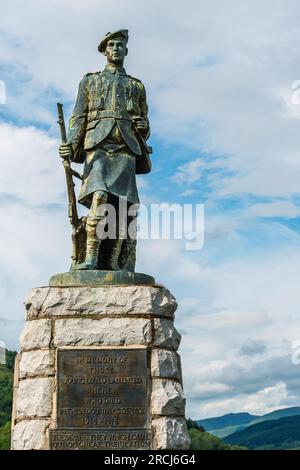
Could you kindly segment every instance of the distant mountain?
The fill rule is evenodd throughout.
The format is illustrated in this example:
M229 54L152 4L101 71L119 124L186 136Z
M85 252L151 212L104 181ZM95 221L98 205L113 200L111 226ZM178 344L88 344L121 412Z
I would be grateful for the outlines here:
M257 424L261 422L278 419L285 417L294 416L300 415L300 407L290 407L288 408L280 409L258 417L247 425L252 425Z
M300 449L300 415L290 416L272 420L268 420L252 425L241 431L235 433L223 438L224 442L231 445L235 445L244 446L250 449Z
M261 416L252 415L248 413L231 413L220 417L209 418L201 420L197 420L198 425L201 425L207 431L217 430L228 427L241 425L245 425Z
M288 407L290 408L279 409L261 416L254 415L247 413L232 413L219 417L210 418L196 421L197 423L203 427L207 431L221 439L238 432L252 425L271 420L279 419L285 417L300 415L300 407Z
M234 426L228 426L224 428L212 430L208 432L211 432L209 433L221 439L234 433L244 429L248 426L247 422L246 424L242 424Z

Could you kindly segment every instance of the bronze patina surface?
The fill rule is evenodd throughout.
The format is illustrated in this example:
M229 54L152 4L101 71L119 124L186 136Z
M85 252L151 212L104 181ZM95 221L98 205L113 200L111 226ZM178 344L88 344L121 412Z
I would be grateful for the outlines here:
M95 286L93 287L109 285L155 285L155 279L151 276L141 273L125 271L117 271L95 270L88 270L86 271L79 271L57 274L52 276L49 281L49 286L54 287L63 287L86 286Z
M65 429L71 428L90 429L128 429L145 428L148 424L148 385L147 350L138 348L134 349L72 349L66 350L58 350L57 407L57 427Z
M121 269L134 272L136 256L136 239L128 229L128 225L135 226L139 199L136 182L136 174L147 173L151 170L151 162L148 155L153 151L147 144L150 131L145 87L140 80L127 74L123 64L128 51L128 30L119 30L105 35L98 48L106 58L107 63L104 70L86 74L80 82L76 101L67 132L64 123L62 105L58 104L58 114L62 140L59 152L62 158L66 173L69 204L69 216L72 227L72 242L73 246L71 271L94 270L106 270L117 271ZM127 201L126 214L127 219L125 224L115 223L117 235L108 240L100 238L97 228L101 224L105 225L104 207L109 204L118 210L118 202L121 198ZM78 217L75 195L72 176L83 179L78 201L90 210L86 217ZM71 162L84 164L83 176L80 175L71 168Z

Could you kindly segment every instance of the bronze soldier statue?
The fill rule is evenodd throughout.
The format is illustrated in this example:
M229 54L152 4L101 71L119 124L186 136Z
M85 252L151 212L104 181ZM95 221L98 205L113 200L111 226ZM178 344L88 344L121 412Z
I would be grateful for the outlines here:
M60 156L66 161L84 164L83 180L78 202L90 209L85 223L86 239L85 259L76 259L75 270L95 270L99 269L118 270L123 269L134 270L135 250L134 244L134 261L125 262L120 266L120 255L127 242L127 252L130 253L129 245L124 228L118 228L117 239L111 243L104 267L99 260L101 240L97 235L97 226L103 218L103 206L108 203L116 205L119 198L126 198L128 205L140 204L136 184L136 173L148 173L151 169L149 154L151 150L146 143L150 133L145 87L140 80L128 75L123 66L127 54L128 30L121 30L111 33L107 33L97 49L106 56L107 64L103 72L87 73L80 83L75 107L69 123L67 142L62 144L59 149Z

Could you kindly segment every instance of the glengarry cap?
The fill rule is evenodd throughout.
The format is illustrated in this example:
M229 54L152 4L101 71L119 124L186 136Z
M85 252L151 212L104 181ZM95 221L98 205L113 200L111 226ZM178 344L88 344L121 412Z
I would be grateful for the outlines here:
M128 39L128 30L123 29L125 30L120 30L113 32L108 32L100 43L98 47L98 51L102 53L105 51L107 43L109 40L117 37L121 37L124 39L125 39L127 45Z

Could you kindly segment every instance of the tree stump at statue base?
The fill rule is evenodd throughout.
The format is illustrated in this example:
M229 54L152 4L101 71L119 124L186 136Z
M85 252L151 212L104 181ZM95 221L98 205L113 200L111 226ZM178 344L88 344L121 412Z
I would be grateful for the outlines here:
M21 348L16 360L12 425L12 449L105 450L154 449L188 449L190 444L185 421L185 399L183 394L180 358L177 352L180 341L180 336L173 324L176 301L169 291L163 287L130 285L124 286L45 287L33 289L26 301L27 320L20 339Z

